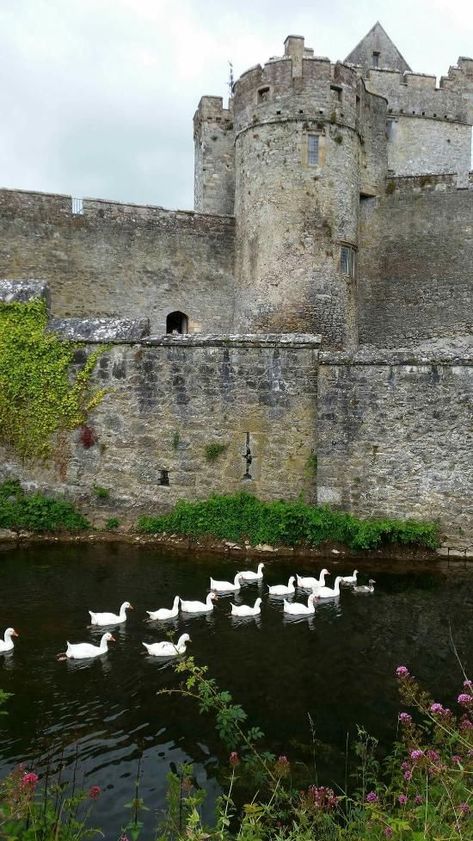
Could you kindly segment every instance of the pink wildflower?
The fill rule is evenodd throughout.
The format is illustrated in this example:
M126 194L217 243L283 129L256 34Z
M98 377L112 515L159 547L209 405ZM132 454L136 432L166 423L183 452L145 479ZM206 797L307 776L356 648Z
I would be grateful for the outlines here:
M412 716L408 713L404 712L400 712L398 718L399 722L402 724L408 725L412 723Z
M290 770L290 764L288 759L286 755L282 755L278 757L278 758L275 764L275 769L277 773L281 776L288 774Z
M386 838L392 838L393 834L393 830L390 826L386 826L384 830L384 834Z
M379 799L377 794L373 791L370 791L366 796L366 801L369 803L377 803Z
M412 771L408 770L404 772L403 776L406 781L410 781L412 778Z
M453 763L457 764L461 764L462 762L462 757L458 755L452 755L452 757L451 758Z
M458 704L462 706L470 706L473 702L473 695L471 695L464 693L460 693L457 699Z
M400 794L398 797L398 801L399 805L403 806L407 804L408 800L408 797L404 794Z
M422 796L418 794L417 794L414 799L415 806L416 805L422 805L424 801Z
M229 763L232 767L236 767L238 765L240 761L238 753L234 751L230 753L229 759Z
M88 794L89 798L96 800L99 796L101 792L101 788L98 785L94 785L90 787Z
M439 762L440 760L440 756L437 751L433 750L434 749L431 749L427 750L426 755L429 760L433 762Z
M28 772L23 774L21 781L21 785L24 787L29 787L34 788L36 785L39 779L38 775L32 772Z
M396 676L400 678L405 678L410 676L409 669L408 671L407 667L401 665L396 668Z
M462 802L464 803L459 804L459 810L462 815L465 815L470 813L471 809L468 803Z
M424 757L424 751L420 749L415 749L410 752L410 756L413 761L417 761Z

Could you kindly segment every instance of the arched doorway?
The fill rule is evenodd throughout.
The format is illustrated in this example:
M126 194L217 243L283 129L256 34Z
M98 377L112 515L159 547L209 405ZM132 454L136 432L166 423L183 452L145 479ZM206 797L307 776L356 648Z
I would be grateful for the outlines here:
M188 332L188 319L187 315L180 311L175 311L168 314L166 320L166 334L184 334Z

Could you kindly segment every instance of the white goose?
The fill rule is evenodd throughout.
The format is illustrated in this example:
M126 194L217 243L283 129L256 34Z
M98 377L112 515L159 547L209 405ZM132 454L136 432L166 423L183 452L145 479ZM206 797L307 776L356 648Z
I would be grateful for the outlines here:
M0 653L5 653L10 651L14 649L13 637L17 637L19 636L15 629L9 626L4 633L4 639L0 641Z
M210 589L216 592L233 592L239 590L241 586L241 573L237 573L234 578L234 582L226 581L215 580L212 578L210 578Z
M57 655L59 660L70 659L90 659L107 653L108 649L108 642L116 641L110 632L106 632L102 637L99 646L94 645L87 643L72 644L68 642L66 652Z
M295 576L291 576L288 581L288 585L273 585L268 587L269 594L274 596L283 596L293 594L295 591L295 585L294 583L296 579Z
M369 579L368 585L364 585L356 586L353 588L353 592L358 593L370 593L374 592L374 585L376 581L372 579Z
M341 577L341 584L356 585L357 581L358 570L355 569L352 575L344 576Z
M205 602L195 601L186 601L180 598L181 609L183 612L196 614L201 613L207 613L213 611L214 607L213 602L218 598L216 593L210 592L207 596Z
M324 568L321 571L318 579L314 577L305 577L297 575L297 586L302 589L309 589L316 590L321 587L325 586L325 577L330 574L328 570Z
M315 613L315 609L314 602L317 597L317 593L313 593L308 596L308 601L307 606L301 603L295 602L292 603L284 600L284 613L295 615L309 615Z
M326 587L322 587L318 588L315 592L316 596L321 599L338 597L340 594L340 587L341 577L337 576L335 580L333 588Z
M91 611L88 611L91 617L91 624L96 625L103 626L122 623L127 620L126 610L133 609L132 605L127 601L121 604L119 614L115 614L110 612L95 613Z
M260 561L256 572L249 570L243 571L239 573L241 577L244 581L250 582L259 581L263 579L263 573L264 563Z
M174 618L178 616L180 596L175 596L172 609L162 608L155 611L146 611L149 616L151 620L163 620L170 619Z
M181 635L176 643L165 641L149 644L143 642L142 645L146 648L149 655L161 657L175 657L185 653L186 649L186 644L191 641L190 636L186 633Z
M231 604L231 615L238 617L250 617L259 615L261 612L261 606L262 600L259 596L255 601L254 606L252 607L248 605L239 605Z

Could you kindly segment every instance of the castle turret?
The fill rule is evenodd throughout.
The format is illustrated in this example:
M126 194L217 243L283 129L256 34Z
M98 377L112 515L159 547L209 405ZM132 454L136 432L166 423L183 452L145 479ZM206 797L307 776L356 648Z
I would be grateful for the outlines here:
M368 94L355 69L314 56L300 36L289 36L285 43L285 55L250 69L237 81L234 88L236 257L236 328L243 331L280 332L300 331L321 333L325 347L342 347L356 344L356 262L360 193L366 179L370 195L386 174L385 137L385 100ZM383 138L375 155L368 150L374 136ZM365 138L361 127L368 110L369 116Z
M234 162L233 129L231 109L224 109L222 97L203 96L194 117L194 137L195 147L194 170L194 209L203 213L222 215L232 215L234 211Z

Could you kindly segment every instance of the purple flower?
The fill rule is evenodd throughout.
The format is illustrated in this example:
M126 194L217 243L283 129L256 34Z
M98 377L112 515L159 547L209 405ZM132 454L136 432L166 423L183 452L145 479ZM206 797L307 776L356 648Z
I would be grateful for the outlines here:
M398 718L399 722L402 724L408 725L412 723L412 716L408 713L404 712L400 712Z
M306 793L301 791L301 796L306 805L321 811L329 811L335 808L339 799L334 793L334 791L330 787L310 785Z
M472 681L468 679L464 681L463 685L464 689L469 690L472 694L473 692L473 681Z
M470 813L471 810L470 805L464 802L460 804L458 808L462 815L465 815Z
M404 794L400 794L398 797L398 801L399 805L403 806L407 804L408 800L408 797Z
M384 834L386 838L391 838L393 835L393 830L390 826L386 826L384 830Z
M410 676L409 670L404 666L398 666L396 669L396 676L400 678L405 678Z
M452 757L451 758L453 763L460 764L462 763L462 757L458 755L452 755Z
M459 723L459 726L460 730L469 730L473 728L473 723L466 717L468 716L463 716Z
M416 805L422 805L424 801L422 796L418 794L417 794L414 799L415 806Z
M370 791L366 796L366 801L369 803L377 803L379 799L377 794L373 791Z
M408 770L404 772L403 776L406 781L410 781L412 778L412 771Z
M424 751L419 749L415 749L410 752L410 757L413 761L417 761L424 757Z
M460 693L457 699L458 704L462 706L470 706L473 702L473 696L465 693Z
M230 754L229 759L229 763L232 767L236 767L239 763L240 761L238 753L236 751L232 751Z
M440 756L437 751L433 750L434 749L429 749L426 753L427 758L431 761L433 762L437 762L440 760Z
M447 716L451 714L451 712L448 708L444 708L442 704L435 702L430 707L430 713L435 714L443 716Z

